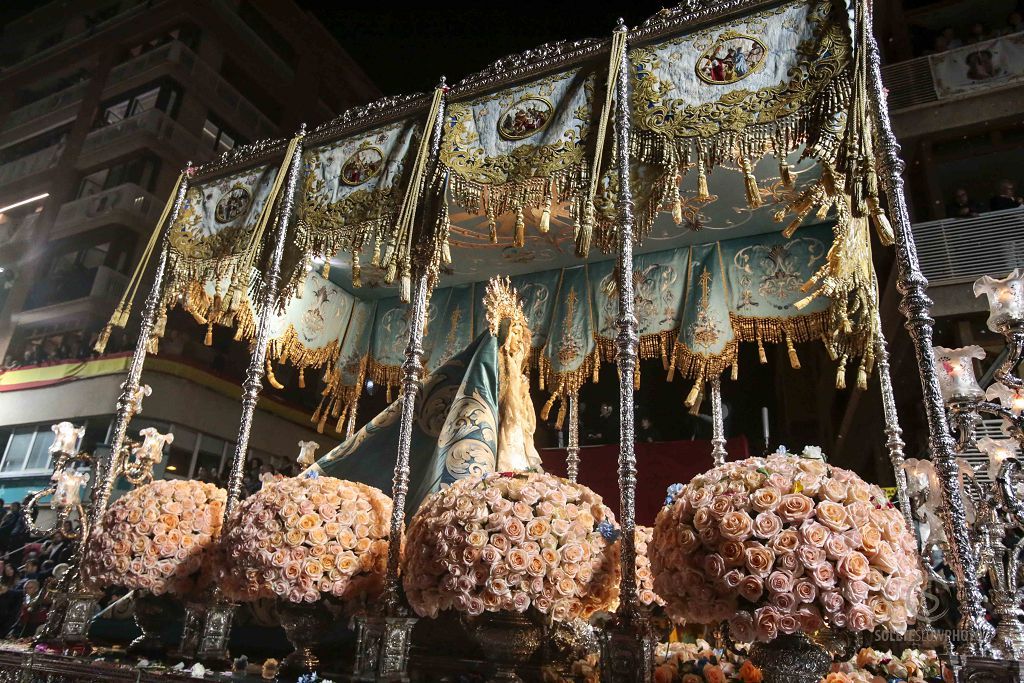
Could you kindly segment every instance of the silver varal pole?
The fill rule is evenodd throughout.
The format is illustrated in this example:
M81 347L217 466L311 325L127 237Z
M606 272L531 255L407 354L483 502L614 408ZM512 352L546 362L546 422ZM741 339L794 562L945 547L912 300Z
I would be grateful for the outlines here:
M568 439L566 463L567 467L567 478L574 483L577 482L578 476L580 459L579 432L579 417L578 394L574 393L568 397L569 404L568 411Z
M630 173L631 102L630 89L630 65L627 50L623 49L616 82L615 121L616 163L619 175L618 204L618 217L619 223L617 265L619 304L616 339L618 372L620 388L620 444L619 465L621 552L620 613L633 617L638 612L636 578L635 520L636 466L634 435L634 398L633 379L637 362L638 338L638 325L634 311L633 258L634 220ZM616 30L625 31L624 25Z
M390 529L385 602L388 614L396 616L400 607L399 570L400 551L404 528L406 499L409 485L412 429L415 418L415 404L420 385L420 375L422 368L422 352L423 330L427 305L428 275L425 271L417 273L411 305L412 311L409 342L406 351L406 359L403 365L403 390L401 419L398 450L394 472L392 497L393 505Z
M252 425L264 377L268 342L273 308L279 292L281 263L285 246L288 226L293 213L294 201L301 169L302 142L300 138L294 149L288 168L285 190L278 213L272 251L263 277L264 285L263 299L259 304L257 329L250 361L243 384L241 416L235 450L232 459L228 481L228 496L224 514L227 520L241 499L244 469ZM301 139L305 134L305 123L298 134Z
M912 338L923 390L923 400L929 432L929 447L934 465L941 482L941 511L948 544L948 561L956 577L958 603L962 615L960 627L967 638L961 644L961 654L983 656L988 653L995 629L986 620L983 596L978 581L978 558L972 546L959 484L959 471L953 438L950 433L932 352L934 320L929 316L932 302L926 294L927 282L920 269L905 197L902 175L904 164L899 155L900 148L891 127L881 74L879 49L873 33L869 28L867 45L869 62L868 82L872 118L881 146L879 176L887 195L895 236L896 263L899 276L897 286L902 295L901 310L907 319L906 326Z
M125 381L121 386L122 391L117 402L117 411L112 432L110 451L101 473L97 473L90 513L90 530L97 529L98 522L106 508L123 461L125 436L135 407L135 395L138 390L146 355L147 344L157 316L168 257L167 236L183 205L188 188L187 175L181 182L166 224L163 228L164 234L160 242L159 254L150 291L146 299L136 344ZM86 539L82 539L82 548L86 547Z
M716 375L709 382L711 389L712 431L712 455L713 463L716 467L725 463L727 456L721 393L721 378Z
M910 530L914 530L916 526L913 520L907 487L907 479L903 466L905 461L904 448L905 444L902 438L902 430L899 424L891 377L887 344L879 322L875 354L880 385L885 426L886 444L895 479L899 505Z

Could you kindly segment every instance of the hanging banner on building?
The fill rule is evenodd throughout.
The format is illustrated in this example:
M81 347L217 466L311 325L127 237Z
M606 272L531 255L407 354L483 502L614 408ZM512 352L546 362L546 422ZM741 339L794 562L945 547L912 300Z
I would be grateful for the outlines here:
M928 56L936 92L939 99L977 90L999 87L1024 78L1024 33L1018 33Z

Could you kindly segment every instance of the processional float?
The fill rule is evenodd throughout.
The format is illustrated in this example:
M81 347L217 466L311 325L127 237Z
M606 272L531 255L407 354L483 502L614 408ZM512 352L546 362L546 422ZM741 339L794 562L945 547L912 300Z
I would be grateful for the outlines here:
M391 490L390 512L365 527L367 543L381 551L383 611L360 619L357 671L368 678L404 678L413 623L399 573L406 520L427 494L497 470L501 452L485 425L467 442L443 451L438 436L469 373L465 352L490 327L496 350L508 340L510 319L529 328L525 367L550 396L540 417L570 420L570 481L579 471L577 391L607 362L616 362L620 391L620 524L594 545L619 549L618 618L605 630L603 671L608 681L650 677L651 637L638 604L635 522L634 389L641 380L639 358L661 358L668 376L690 379L684 404L693 409L710 396L715 465L726 463L720 375L737 382L739 344L756 344L763 364L766 344L784 344L792 367L800 367L796 343L821 341L835 365L837 388L865 388L877 367L888 449L897 483L899 510L913 529L903 465L904 457L871 258L872 240L895 247L900 289L922 381L946 556L954 573L963 637L955 653L976 663L1019 654L1020 604L1013 595L1000 610L1004 633L994 640L978 578L980 557L967 523L954 442L940 391L941 369L932 352L932 322L904 198L899 148L891 131L867 2L730 0L716 3L686 2L630 30L620 24L609 39L550 44L505 59L449 88L443 80L430 94L385 98L290 139L254 143L182 173L133 278L100 342L127 322L138 285L152 260L154 280L140 317L139 338L118 403L109 460L97 475L85 534L96 534L118 475L126 471L128 430L147 353L157 353L170 308L183 307L212 335L214 326L231 326L252 351L242 391L242 413L221 521L278 514L241 501L242 476L254 413L264 382L280 387L274 367L292 366L302 387L309 373L324 373L322 399L312 421L349 438L307 471L306 479L336 475ZM224 658L233 606L217 581L190 614L186 637L199 658ZM97 601L78 571L58 628L65 642L84 638ZM367 379L398 393L397 403L356 433L356 404ZM485 301L484 281L496 273L511 279L491 286L521 307L521 317L497 315ZM962 396L950 406L959 429L969 443L969 407ZM526 474L520 484L493 485L498 499L534 481ZM1010 457L1001 478L1009 491L1019 468ZM461 374L436 393L438 379L461 362ZM1020 523L1016 503L1004 502L1013 524ZM303 497L315 484L288 484ZM254 582L236 592L264 590ZM1020 331L1019 315L1006 328Z

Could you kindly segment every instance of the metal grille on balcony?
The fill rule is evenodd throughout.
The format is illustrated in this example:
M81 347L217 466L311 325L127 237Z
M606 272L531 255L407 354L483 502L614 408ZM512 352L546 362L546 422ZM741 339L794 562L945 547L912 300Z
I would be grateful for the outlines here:
M139 133L146 133L181 150L197 150L197 139L164 112L157 109L152 109L95 130L87 135L83 144L81 154L83 158L102 149Z
M916 223L912 227L917 247L921 269L931 285L955 284L973 280L985 274L1004 274L1024 264L1024 209L1011 209L1003 211L986 213L974 218L940 220Z
M53 167L57 164L64 149L64 144L60 143L13 160L0 166L0 185L6 184L16 180Z
M120 214L129 214L137 217L140 224L150 226L160 214L163 205L152 195L133 183L126 183L104 191L63 204L58 212L54 232L54 236L64 236L74 231L75 228L95 218L111 216L116 212Z
M50 114L58 110L76 103L80 101L87 85L83 81L23 106L11 112L4 121L3 130L8 130L31 121L40 116Z
M887 99L890 110L898 110L913 106L937 101L938 97L936 92L929 61L927 56L889 65L883 68L883 80L888 92Z

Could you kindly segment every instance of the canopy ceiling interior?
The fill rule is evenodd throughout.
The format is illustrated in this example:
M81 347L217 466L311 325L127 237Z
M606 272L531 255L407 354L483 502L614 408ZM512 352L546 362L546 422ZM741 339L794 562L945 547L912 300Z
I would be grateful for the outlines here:
M871 261L871 226L885 245L893 238L880 202L866 92L867 55L865 11L853 20L845 0L730 0L710 8L665 10L630 32L617 31L611 39L552 44L501 60L453 87L373 102L288 141L265 141L233 150L215 162L186 171L168 205L168 273L150 349L157 352L167 309L180 304L211 332L214 324L234 326L237 339L254 340L277 235L284 234L280 292L271 304L269 380L277 363L324 372L328 384L316 419L343 418L369 378L397 386L408 333L410 282L425 273L432 293L425 337L428 371L468 344L482 328L478 285L495 275L511 276L524 297L534 337L531 360L552 400L572 394L605 362L613 360L616 278L613 267L621 226L615 79L630 78L629 176L635 216L634 259L641 356L662 358L667 372L696 380L687 402L700 397L704 380L736 367L739 344L784 344L794 367L800 367L794 343L820 339L837 364L837 386L845 386L848 363L862 386L872 367L877 328L877 292ZM111 323L123 325L128 309L123 301ZM157 231L146 254L156 252Z

